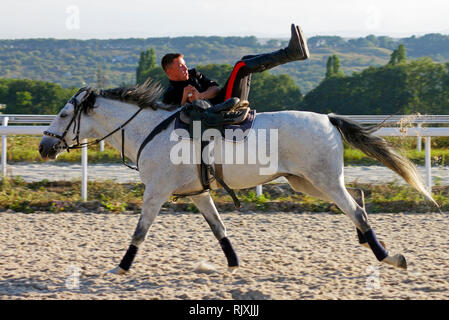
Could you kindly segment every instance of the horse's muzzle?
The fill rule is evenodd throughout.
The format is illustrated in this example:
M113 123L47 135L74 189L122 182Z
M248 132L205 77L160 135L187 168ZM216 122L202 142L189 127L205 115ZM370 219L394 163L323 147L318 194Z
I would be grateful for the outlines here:
M44 160L53 159L55 159L57 155L58 155L60 151L60 146L59 148L60 141L57 139L50 137L44 136L41 140L39 147L39 152L41 156Z

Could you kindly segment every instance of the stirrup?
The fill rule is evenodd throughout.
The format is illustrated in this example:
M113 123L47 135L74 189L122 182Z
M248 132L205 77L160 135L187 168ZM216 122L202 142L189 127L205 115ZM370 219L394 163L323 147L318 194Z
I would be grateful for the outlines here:
M211 112L216 113L224 111L230 111L234 109L239 106L240 102L240 99L237 97L231 97L222 103L212 106L211 108L207 109L207 112Z

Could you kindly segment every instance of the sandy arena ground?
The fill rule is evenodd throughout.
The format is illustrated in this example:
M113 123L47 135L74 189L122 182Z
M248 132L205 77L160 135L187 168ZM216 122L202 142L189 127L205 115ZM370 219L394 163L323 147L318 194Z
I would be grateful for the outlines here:
M405 271L378 263L371 251L358 245L354 227L345 215L322 213L226 213L222 215L230 237L241 261L241 267L236 274L230 275L227 270L225 257L207 224L200 214L190 213L175 214L162 212L157 218L140 250L130 273L125 276L103 275L104 272L116 266L125 252L138 220L138 215L114 214L64 213L60 214L44 213L26 214L1 212L0 220L0 299L449 299L449 214L372 214L370 218L377 234L393 252L402 252L408 260L409 270ZM194 269L203 261L215 266L208 274ZM79 289L77 285L77 273L79 273Z

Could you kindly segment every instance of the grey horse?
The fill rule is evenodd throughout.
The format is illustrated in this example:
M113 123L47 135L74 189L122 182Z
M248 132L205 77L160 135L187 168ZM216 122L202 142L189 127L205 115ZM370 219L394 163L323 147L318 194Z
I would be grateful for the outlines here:
M232 189L251 188L282 176L286 178L293 189L336 204L353 222L359 235L360 243L370 248L380 262L406 269L406 259L400 254L389 254L382 243L378 240L368 220L361 194L347 189L344 183L343 140L389 167L428 199L435 203L431 195L424 186L413 164L397 152L383 139L372 134L374 129L368 129L339 116L296 111L258 113L252 127L253 132L263 131L276 133L277 139L260 140L263 135L253 135L252 141L263 143L267 150L277 150L278 159L275 167L267 171L266 163L256 159L255 163L223 164L223 175L225 183ZM161 90L157 85L147 83L141 86L95 91L84 87L64 106L43 136L38 149L43 159L55 159L58 154L69 148L79 146L82 139L106 137L104 141L123 153L132 161L136 162L138 151L148 134L163 121L179 111L179 107L167 106L159 102ZM174 194L192 194L190 198L207 221L226 255L229 269L233 272L240 265L237 256L226 233L226 229L209 192L199 192L203 187L199 178L197 164L193 163L174 164L171 156L173 148L179 147L179 140L173 138L174 125L172 121L165 129L160 131L142 150L138 164L140 177L145 186L141 215L129 247L120 264L109 272L124 275L130 268L139 246L143 242L161 207ZM224 140L220 148L222 153L235 146L236 142ZM250 148L248 139L241 143L246 157ZM185 145L193 144L192 140L182 140ZM121 135L119 129L126 128L126 135ZM357 202L352 195L359 197Z

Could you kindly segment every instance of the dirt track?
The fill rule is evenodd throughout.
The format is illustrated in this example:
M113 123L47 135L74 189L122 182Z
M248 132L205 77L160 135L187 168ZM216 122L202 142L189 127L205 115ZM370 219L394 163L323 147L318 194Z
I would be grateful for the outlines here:
M138 219L138 215L69 213L56 214L48 213L23 214L2 212L0 218L0 299L449 299L449 214L372 214L370 220L377 234L393 252L402 252L408 260L409 270L405 271L378 263L371 251L358 245L355 230L348 218L342 215L322 213L226 213L222 215L231 239L243 265L234 276L227 273L225 257L201 214L189 213L178 214L160 213L139 252L130 274L125 276L101 275L118 264L128 245ZM193 270L203 260L216 266L213 273L198 273ZM75 289L76 285L76 272L79 272L79 289Z

